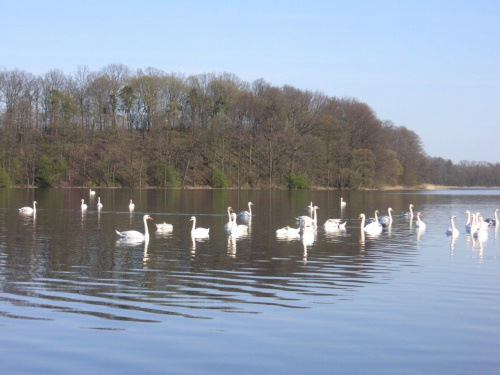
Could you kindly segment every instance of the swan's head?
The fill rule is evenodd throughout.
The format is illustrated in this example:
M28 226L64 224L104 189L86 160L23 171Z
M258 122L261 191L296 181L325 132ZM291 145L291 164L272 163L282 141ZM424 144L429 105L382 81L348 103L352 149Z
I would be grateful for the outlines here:
M413 204L410 204L409 207L412 208L414 207Z
M251 202L249 202L248 205L251 206L254 204Z
M454 216L451 216L452 221L453 220L456 220L457 218L457 217L453 215Z
M393 210L390 206L388 209L388 212L392 212Z
M362 219L365 218L365 214L363 213L361 213L358 218L358 219Z
M81 203L83 204L84 203L84 199L81 199Z
M37 201L32 202L34 203L35 206L37 203ZM497 210L498 212L498 209Z
M463 211L464 214L470 214L470 211L468 210Z
M499 211L499 209L498 208L493 211L498 213ZM35 201L35 203L36 203L36 202Z
M143 219L146 220L153 220L153 219L149 214L148 216L147 214L143 216Z
M228 207L228 211L232 212L233 211L232 207Z
M422 213L421 212L417 212L417 217L423 217Z
M188 221L192 221L196 220L194 216L191 216L190 220Z

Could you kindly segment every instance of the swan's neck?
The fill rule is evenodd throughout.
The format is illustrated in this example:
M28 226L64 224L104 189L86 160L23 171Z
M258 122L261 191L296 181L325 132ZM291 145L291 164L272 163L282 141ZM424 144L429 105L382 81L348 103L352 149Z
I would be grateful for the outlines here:
M362 216L361 221L361 229L364 229L365 223L365 216Z
M251 204L250 203L248 205L250 217L252 215Z
M451 221L451 225L452 231L455 231L454 219L453 218L449 221Z
M144 217L143 222L144 222L145 232L145 237L149 237L149 233L147 223L147 219L148 218Z
M193 218L193 222L192 231L195 231L196 219L197 218Z

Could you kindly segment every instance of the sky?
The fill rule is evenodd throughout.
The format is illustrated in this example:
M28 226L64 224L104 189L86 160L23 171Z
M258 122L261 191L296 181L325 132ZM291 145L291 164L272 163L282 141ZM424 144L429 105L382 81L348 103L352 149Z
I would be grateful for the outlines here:
M339 98L354 98L369 105L380 120L406 127L419 135L427 155L451 160L455 163L462 161L499 162L500 116L500 1L496 0L364 0L248 0L116 1L0 0L0 69L19 69L39 76L56 69L72 75L83 65L96 72L110 64L124 64L133 70L153 67L169 73L194 74L230 72L249 84L260 78L275 86L287 85Z

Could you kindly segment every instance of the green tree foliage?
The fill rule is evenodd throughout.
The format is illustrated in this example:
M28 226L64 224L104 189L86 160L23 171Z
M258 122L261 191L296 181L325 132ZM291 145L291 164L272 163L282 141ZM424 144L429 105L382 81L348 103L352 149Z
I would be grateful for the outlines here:
M9 187L13 185L12 179L11 179L9 175L4 169L0 167L0 187Z
M212 186L215 188L224 188L228 187L228 181L227 177L224 173L224 172L219 169L217 169L213 171Z
M63 161L59 159L52 159L46 155L42 155L39 161L35 180L40 187L50 187L55 186L59 184L63 175L66 171L67 167Z
M310 186L310 182L304 177L295 173L291 173L288 178L288 188L292 190L295 190L300 189L298 190L308 189Z
M162 187L193 186L268 187L302 186L298 177L304 178L308 185L342 189L372 188L387 185L413 186L424 182L470 186L475 185L500 186L500 166L496 164L464 162L454 166L450 161L426 156L419 136L407 128L379 120L369 105L352 98L337 98L288 86L276 87L260 79L248 84L231 73L193 75L171 74L152 68L131 72L125 65L111 64L96 72L80 67L74 74L67 76L56 69L38 77L20 70L0 70L0 166L12 184L23 185Z

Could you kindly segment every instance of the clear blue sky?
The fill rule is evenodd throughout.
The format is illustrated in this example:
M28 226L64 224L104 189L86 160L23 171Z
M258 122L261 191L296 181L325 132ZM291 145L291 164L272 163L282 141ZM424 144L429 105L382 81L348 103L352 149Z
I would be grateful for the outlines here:
M154 67L165 71L192 74L230 72L248 83L261 78L277 87L286 84L336 97L353 97L368 104L381 120L390 120L399 126L406 126L420 136L427 154L453 160L499 162L500 123L500 0L453 1L431 0L358 1L354 0L296 1L292 0L176 1L70 1L50 1L0 0L0 68L11 69L17 68L35 74L42 74L57 68L68 74L74 73L79 65L97 71L111 63L125 64L132 69Z

